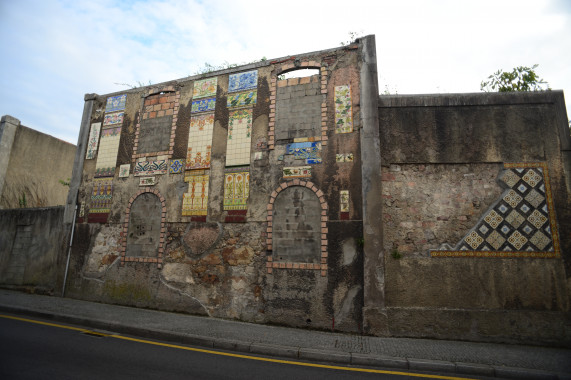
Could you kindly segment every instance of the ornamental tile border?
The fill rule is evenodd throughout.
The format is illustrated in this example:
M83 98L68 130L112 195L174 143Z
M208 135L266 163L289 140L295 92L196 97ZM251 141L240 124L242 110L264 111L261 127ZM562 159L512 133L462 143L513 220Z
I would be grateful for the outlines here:
M470 257L493 258L561 258L559 238L556 221L547 163L543 162L532 162L530 163L505 163L503 171L499 174L499 179L508 186L497 202L484 212L484 217L468 232L466 236L451 249L445 244L441 250L429 250L431 257Z

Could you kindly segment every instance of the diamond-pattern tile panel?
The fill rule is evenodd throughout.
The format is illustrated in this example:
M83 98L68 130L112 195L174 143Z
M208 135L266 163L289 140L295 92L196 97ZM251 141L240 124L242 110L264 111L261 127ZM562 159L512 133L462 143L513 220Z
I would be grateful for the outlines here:
M542 163L531 164L506 164L500 179L509 187L495 205L486 211L483 218L478 222L456 246L453 251L431 251L432 257L560 257L558 235L553 236L552 229L555 224L549 183L546 177L547 169L546 165Z

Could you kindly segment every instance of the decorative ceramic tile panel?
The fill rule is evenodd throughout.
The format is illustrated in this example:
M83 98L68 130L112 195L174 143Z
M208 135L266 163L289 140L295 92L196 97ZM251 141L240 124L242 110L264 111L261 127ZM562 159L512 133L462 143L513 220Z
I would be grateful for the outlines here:
M93 188L91 198L90 213L109 213L111 208L113 195L113 187L112 178L95 178L93 181Z
M130 173L130 164L124 164L119 166L119 176L120 178L129 177Z
M243 93L228 94L227 101L227 107L230 108L235 107L252 106L256 104L257 100L257 89L252 91L242 92Z
M141 160L136 163L134 170L134 176L146 176L155 175L166 174L168 169L168 160L164 160L148 161Z
M224 210L247 210L247 200L249 196L249 172L245 171L245 172L225 172L224 195Z
M257 88L258 74L257 70L251 71L229 75L229 79L228 92L234 92L247 90Z
M105 113L120 111L121 111L125 109L127 94L122 94L124 95L120 95L112 97L107 98Z
M207 215L208 201L208 197L209 175L191 175L189 176L185 176L185 181L189 183L189 188L187 193L183 194L183 199L182 216Z
M156 177L152 176L154 177L143 177L139 178L139 186L154 186L156 183Z
M352 162L354 161L354 157L353 153L342 153L340 154L336 154L336 162Z
M196 100L192 101L191 109L191 113L205 112L210 111L214 111L215 109L216 98L208 98L204 99Z
M286 146L286 154L294 155L294 159L305 159L307 164L314 164L321 163L321 151L322 146L321 142L303 142L301 143L291 143Z
M348 133L353 132L352 107L350 86L346 85L341 86L335 86L335 125L336 133Z
M123 122L124 113L122 112L116 112L118 113L105 114L103 125L103 128L107 128L112 127L121 126Z
M193 99L202 98L212 96L216 96L217 86L217 77L213 78L208 78L203 80L199 80L194 82L193 93Z
M113 176L115 172L118 151L121 131L121 127L102 129L96 165L96 170L95 177L102 177Z
M251 135L252 123L252 108L247 109L242 109L230 112L229 118L228 135L226 158L226 166L246 165L250 164Z
M450 250L430 250L432 257L535 257L539 258L552 257L560 257L560 248L546 163L523 163L521 164L504 164L504 170L498 178L508 187L497 202L483 214L482 218L455 247Z
M186 165L187 170L195 169L210 168L213 127L214 125L214 113L209 113L207 114L195 115L191 117L188 142Z
M294 178L307 177L311 177L311 166L302 166L300 167L284 167L283 170L283 177L286 178Z
M175 174L182 173L185 166L185 160L183 159L175 159L169 161L169 174Z
M100 135L101 123L92 123L91 126L88 142L86 151L86 155L85 159L91 159L95 158L96 153Z
M349 212L349 191L347 190L341 190L340 193L340 212Z

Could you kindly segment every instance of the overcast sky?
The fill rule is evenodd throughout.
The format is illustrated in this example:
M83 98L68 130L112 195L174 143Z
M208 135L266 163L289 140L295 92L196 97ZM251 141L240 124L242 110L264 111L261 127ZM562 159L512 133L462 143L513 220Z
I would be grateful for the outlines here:
M380 93L388 86L390 93L407 94L463 92L480 92L480 82L499 69L511 70L514 66L540 64L536 71L555 89L567 91L567 108L571 110L571 0L473 0L469 1L389 0L316 1L226 0L121 1L105 0L90 1L72 0L0 0L0 115L11 115L21 120L24 125L77 144L85 93L105 94L129 88L118 84L157 83L195 74L206 62L213 64L250 62L265 57L274 58L336 47L343 41L348 41L350 32L376 35Z

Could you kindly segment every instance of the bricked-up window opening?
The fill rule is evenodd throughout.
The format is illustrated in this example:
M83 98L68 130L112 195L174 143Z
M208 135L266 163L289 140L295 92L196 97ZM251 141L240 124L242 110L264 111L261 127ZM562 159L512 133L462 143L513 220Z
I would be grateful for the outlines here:
M126 256L149 257L157 256L161 233L161 219L162 207L160 199L154 193L143 193L134 200L131 207L129 225L127 233L127 243Z
M321 253L321 205L319 199L311 189L299 186L292 186L282 191L277 197L274 204L272 245L274 260L279 261L309 263L320 263Z
M301 69L286 72L284 75L290 79L277 80L276 102L275 131L275 138L277 143L285 143L290 142L294 138L305 138L321 136L322 106L325 102L325 94L322 94L320 74L318 69ZM280 74L277 79L281 79ZM306 74L314 74L309 76Z

